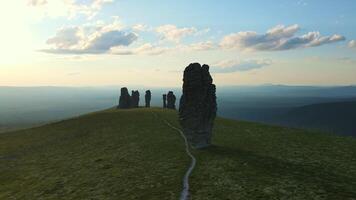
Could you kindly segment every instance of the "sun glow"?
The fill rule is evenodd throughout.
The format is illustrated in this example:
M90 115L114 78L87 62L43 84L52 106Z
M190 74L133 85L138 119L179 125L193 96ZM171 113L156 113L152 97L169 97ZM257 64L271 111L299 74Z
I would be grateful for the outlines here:
M0 62L1 65L14 64L20 63L30 58L34 48L32 39L31 32L29 25L30 15L29 11L25 2L16 0L14 1L8 1L6 5L0 8L0 23L3 27L0 33L0 53L1 57Z

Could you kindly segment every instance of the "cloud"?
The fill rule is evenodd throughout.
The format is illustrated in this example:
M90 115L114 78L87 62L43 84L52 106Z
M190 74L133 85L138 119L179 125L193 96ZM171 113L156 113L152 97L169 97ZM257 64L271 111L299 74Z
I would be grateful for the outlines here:
M155 46L149 43L147 43L135 49L135 53L138 54L156 55L158 55L166 52L170 50L170 48L164 47Z
M42 6L47 4L48 3L47 0L28 0L28 5L33 6Z
M78 27L69 27L65 28L62 28L57 31L56 36L53 37L47 40L47 44L52 45L52 44L56 46L56 48L61 49L65 49L70 48L75 45L79 43L82 38L81 37L79 31L80 33L80 28Z
M232 73L240 71L248 71L261 68L272 64L272 61L268 59L263 59L265 60L247 60L243 61L235 60L224 60L214 64L210 67L210 72L215 73Z
M190 44L188 47L189 49L197 51L202 51L216 49L218 46L214 43L211 41L205 41L207 42L202 42Z
M131 48L131 49L123 47L118 47L112 48L110 53L112 54L119 55L159 55L167 52L173 50L173 48L163 47L156 46L149 43L147 43L135 48Z
M68 7L69 18L72 18L79 14L80 14L84 15L88 17L88 19L91 19L97 15L100 10L101 12L102 7L106 4L114 2L114 0L96 0L88 1L91 3L78 3L78 1L72 0L65 0L66 3Z
M159 42L159 41L155 44L147 42L139 46L130 45L138 40L138 34L129 30L123 31L124 27L116 16L113 22L108 24L101 21L99 21L94 24L86 24L79 26L75 26L63 27L57 30L56 34L52 37L48 39L46 43L50 46L50 48L39 50L43 52L54 54L72 54L76 55L85 54L102 54L125 55L158 55L170 52L204 51L218 48L218 45L210 41L187 44L165 45ZM137 30L146 27L145 25L137 25L135 29Z
M86 48L91 51L96 52L96 51L100 53L103 52L107 52L111 48L117 46L128 46L137 40L138 36L134 33L130 32L118 31L111 31L100 34L97 35L97 36L90 40L88 45Z
M28 4L31 6L36 7L41 7L41 10L43 14L43 16L51 16L53 17L66 16L70 19L75 17L79 15L83 15L87 17L89 19L91 19L97 15L102 9L104 5L110 3L114 2L114 0L87 0L83 1L73 0L53 0L49 1L45 0L28 0Z
M181 45L166 47L164 46L154 45L150 43L146 43L138 47L134 48L129 48L121 46L112 48L110 52L111 54L120 55L160 55L166 53L173 52L177 53L178 52L182 52L201 51L205 51L215 49L217 48L217 45L210 41L206 41L208 42L202 42L185 45Z
M310 32L300 36L295 35L300 29L298 25L294 25L286 27L281 25L275 27L269 30L264 34L260 34L251 31L247 32L241 32L225 36L219 44L212 41L206 41L183 44L179 41L184 37L190 35L195 35L200 32L193 28L178 28L173 25L166 25L153 29L149 28L145 25L139 24L132 26L131 30L125 30L118 17L114 17L114 22L107 24L99 20L94 24L86 24L79 26L64 27L58 30L55 35L47 40L47 44L51 46L51 48L40 50L44 52L56 54L103 54L105 53L117 55L158 55L169 52L181 52L204 51L222 49L237 49L259 51L279 51L292 49L314 47L345 40L345 37L339 35L325 36L321 36L319 32ZM152 31L150 30L158 31L161 35L163 40L174 41L174 45L163 43L159 41L147 42L143 43L139 42L142 46L132 45L138 38L136 31ZM252 67L252 62L248 64ZM208 31L207 28L203 33Z
M134 31L141 32L146 31L150 29L147 25L143 24L136 24L132 26L132 28Z
M356 40L352 40L348 43L348 47L351 48L356 48Z
M193 35L193 34L197 33L197 29L193 27L189 28L178 28L174 25L169 24L167 25L160 26L156 28L156 32L161 36L161 39L174 42L179 43L182 38L189 35Z
M200 36L206 34L210 32L210 28L206 28L201 30L200 30L195 33L194 35L196 36Z
M40 50L43 52L57 54L97 54L108 53L112 48L120 46L129 46L137 40L138 36L137 34L129 31L124 31L116 20L112 23L107 25L100 23L96 25L89 25L66 27L59 29L54 37L48 39L47 44L53 47L49 49Z
M345 40L345 37L340 35L325 36L321 36L320 32L310 32L300 36L296 36L296 34L301 28L297 25L286 26L282 25L279 25L269 30L264 34L258 34L257 32L251 31L234 33L226 36L220 41L220 46L225 49L236 49L258 51L278 51L302 48L314 47L337 42Z

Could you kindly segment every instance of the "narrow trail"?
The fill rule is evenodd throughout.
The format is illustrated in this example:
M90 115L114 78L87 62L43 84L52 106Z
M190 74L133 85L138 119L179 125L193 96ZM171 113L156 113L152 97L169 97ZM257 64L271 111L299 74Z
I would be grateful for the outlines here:
M189 183L189 178L192 172L195 167L196 163L196 159L192 154L190 151L190 146L186 137L182 131L178 128L169 123L167 120L163 119L161 119L166 125L180 133L180 134L184 141L186 149L185 147L186 154L191 158L191 163L185 174L183 178L183 188L181 193L180 200L189 200L189 188L190 190ZM152 112L158 119L160 119L158 115L156 113Z

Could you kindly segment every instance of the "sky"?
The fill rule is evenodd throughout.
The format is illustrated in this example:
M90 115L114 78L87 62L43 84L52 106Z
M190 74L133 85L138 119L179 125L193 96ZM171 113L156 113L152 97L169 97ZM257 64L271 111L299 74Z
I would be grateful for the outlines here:
M13 0L3 2L0 8L0 23L3 27L0 32L0 86L87 86L136 85L160 87L179 87L182 82L182 72L189 63L196 62L209 65L214 81L217 85L250 85L273 84L300 85L356 85L356 77L356 0L275 0L271 1L249 0L220 1L210 0L164 0Z

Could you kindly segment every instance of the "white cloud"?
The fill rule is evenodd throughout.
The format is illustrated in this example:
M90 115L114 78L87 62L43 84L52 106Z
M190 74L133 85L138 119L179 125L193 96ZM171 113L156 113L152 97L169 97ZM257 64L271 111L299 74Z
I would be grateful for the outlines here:
M150 29L147 25L143 24L134 24L136 25L132 26L132 28L134 31L141 32L146 31Z
M189 35L193 35L193 34L197 33L197 29L193 27L189 28L185 27L183 28L179 28L174 25L171 25L170 24L166 25L160 26L156 28L156 32L161 36L163 40L173 41L174 42L179 43L182 38Z
M167 52L173 50L173 48L163 47L156 46L151 44L152 43L147 43L135 48L131 48L131 49L123 47L118 47L112 48L110 53L112 54L119 55L159 55Z
M52 47L40 50L47 53L58 54L101 54L126 55L158 55L170 52L206 51L218 48L218 45L210 41L187 44L166 45L161 43L158 41L154 44L147 42L139 46L131 46L138 38L138 36L133 30L148 30L147 26L142 24L138 24L132 27L132 31L124 31L124 27L119 21L118 17L114 17L114 22L107 24L102 21L98 21L93 24L86 24L79 26L64 27L57 30L56 35L47 40L47 44ZM175 40L179 41L179 39L189 33L183 33L179 31L179 33L168 34L171 39L176 36ZM182 30L187 30L183 28Z
M114 17L114 22L107 24L99 20L94 24L85 24L81 26L64 27L58 30L55 36L48 39L47 42L52 48L41 50L44 52L62 54L100 54L105 53L119 55L157 55L169 52L180 52L203 51L221 49L237 49L259 51L279 51L292 49L314 47L345 40L342 35L321 36L319 32L311 32L297 37L296 34L300 29L298 25L293 25L287 27L280 25L270 29L264 34L260 34L251 31L247 32L239 32L224 37L219 44L209 41L199 42L195 43L181 44L180 41L183 37L200 33L194 28L178 28L173 25L167 25L161 26L155 29L149 29L155 31L161 35L163 40L174 41L175 45L172 46L158 41L152 43L147 41L138 41L143 45L139 46L131 46L138 38L136 32L149 30L148 25L138 24L132 26L131 31L123 29L123 25L119 21L118 17ZM259 66L259 63L249 63L239 64L239 70L250 67L251 68Z
M208 28L200 30L195 33L195 36L200 36L206 34L210 32L210 28Z
M356 40L352 40L348 43L348 47L351 48L356 48Z
M135 33L122 31L108 31L110 32L99 33L88 41L88 46L85 48L89 50L89 51L101 53L103 52L107 52L109 50L113 47L118 46L128 46L137 40L138 36Z
M62 28L58 30L55 36L47 40L47 44L53 47L49 49L40 50L47 53L64 54L95 54L108 53L113 47L122 46L128 46L137 40L138 36L134 33L129 31L124 31L116 19L113 23L109 24L105 24L101 23L94 25L88 25L68 27Z
M56 48L63 49L70 48L74 46L75 45L79 44L82 39L81 36L80 31L80 27L65 27L67 28L62 28L57 31L56 36L53 37L47 40L47 44L52 45L52 44L56 46Z
M149 43L147 43L135 49L135 53L138 54L156 55L158 55L166 52L170 50L169 48L163 47L155 46Z
M38 10L42 15L44 17L50 16L51 17L60 17L65 16L70 19L75 17L79 15L83 15L90 19L96 16L102 9L104 5L110 3L114 2L114 0L89 0L85 1L71 0L50 0L52 1L44 0L28 0L28 3L30 6L39 8Z
M190 44L188 47L189 49L197 51L202 51L216 49L217 47L217 45L211 41L205 41L207 42L202 42Z
M164 46L154 45L150 43L146 43L138 47L134 48L130 48L122 46L116 47L111 49L110 53L112 54L119 55L158 55L171 52L176 52L174 53L181 52L203 51L205 51L215 49L217 48L217 45L210 41L206 41L208 42L192 43L194 44L185 45L181 45L166 47Z
M278 51L301 48L305 48L319 46L330 43L333 43L345 40L345 37L340 35L325 36L321 36L320 32L310 32L305 34L301 36L296 36L296 34L300 29L299 25L286 26L279 25L269 30L264 34L259 34L253 31L241 32L236 33L228 35L223 38L220 43L221 47L227 49L236 49L258 51Z
M215 73L232 73L240 71L248 71L261 68L272 64L272 61L268 59L265 59L263 60L224 60L214 64L210 67L210 72Z
M74 17L78 14L82 14L86 16L90 19L97 15L97 14L102 8L105 4L111 3L115 0L93 0L88 4L81 4L79 3L75 0L66 0L67 4L69 8L69 17Z
M48 3L47 0L28 0L28 5L33 6L39 6L46 5Z

